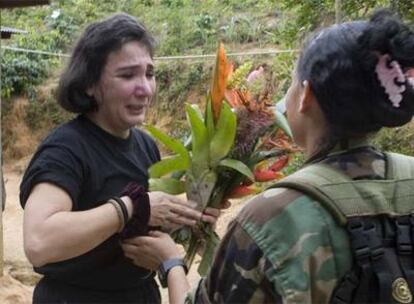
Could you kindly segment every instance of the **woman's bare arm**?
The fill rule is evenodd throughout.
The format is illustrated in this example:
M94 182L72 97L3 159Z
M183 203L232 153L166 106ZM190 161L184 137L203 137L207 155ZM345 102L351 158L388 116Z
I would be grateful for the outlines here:
M40 183L34 187L26 203L24 213L24 248L28 259L33 265L38 267L46 264L69 259L84 254L97 246L112 235L117 232L120 226L120 220L116 211L113 205L109 203L100 206L86 211L71 211L72 207L72 201L69 195L61 188L50 183ZM132 205L129 197L122 197L131 215Z

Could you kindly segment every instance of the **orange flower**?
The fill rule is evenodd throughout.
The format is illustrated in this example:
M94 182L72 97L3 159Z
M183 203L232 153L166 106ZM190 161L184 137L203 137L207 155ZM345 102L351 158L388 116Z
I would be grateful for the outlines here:
M232 73L233 68L231 64L227 62L227 59L225 53L224 46L220 42L216 58L216 64L214 69L212 82L211 87L211 95L212 107L213 115L216 122L220 114L220 111L223 100L228 78Z
M226 89L224 93L226 99L229 104L232 108L235 108L240 105L240 102L239 97L236 91L234 90L232 90Z

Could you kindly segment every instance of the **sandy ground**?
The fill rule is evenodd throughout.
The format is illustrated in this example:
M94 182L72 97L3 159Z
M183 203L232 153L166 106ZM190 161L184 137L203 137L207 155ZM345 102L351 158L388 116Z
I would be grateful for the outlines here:
M22 224L23 218L23 213L19 203L18 195L18 191L23 172L28 160L27 158L12 164L5 164L4 169L4 174L7 197L6 202L6 208L3 214L4 263L4 274L0 279L0 304L22 304L31 303L33 287L40 278L40 276L34 273L31 266L24 255L23 246ZM242 205L240 202L234 202L232 206L223 212L217 223L217 233L222 236L226 229L228 223L240 209ZM196 259L194 265L190 271L188 277L191 283L195 285L200 277L196 271L200 259ZM167 289L162 289L163 303L168 303L168 298Z
M6 208L3 214L3 219L4 275L0 279L0 303L5 304L16 304L31 303L33 287L40 277L32 271L32 267L27 260L24 254L22 229L23 213L18 200L18 190L24 168L26 164L26 160L22 160L12 165L6 165L4 168L4 173L6 192L7 196L6 201Z

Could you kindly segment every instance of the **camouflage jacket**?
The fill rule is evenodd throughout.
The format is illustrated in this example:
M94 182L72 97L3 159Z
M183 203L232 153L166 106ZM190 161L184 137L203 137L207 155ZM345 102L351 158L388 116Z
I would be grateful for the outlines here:
M351 268L352 260L347 232L338 226L331 215L315 200L292 189L275 188L267 190L249 201L237 217L229 225L228 231L221 243L208 276L200 281L197 288L188 296L187 303L327 303L337 282ZM380 152L371 146L364 146L345 151L332 153L322 161L331 165L354 179L385 179L385 156Z

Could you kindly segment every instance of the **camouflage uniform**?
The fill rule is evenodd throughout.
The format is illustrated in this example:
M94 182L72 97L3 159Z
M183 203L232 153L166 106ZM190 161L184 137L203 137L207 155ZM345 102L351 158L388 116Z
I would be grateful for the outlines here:
M328 303L337 281L351 268L352 260L347 233L336 224L332 216L313 199L294 190L279 188L268 190L251 199L236 218L230 225L227 233L222 241L208 276L200 281L198 287L187 299L187 303ZM371 146L363 146L344 151L333 152L322 161L331 165L354 179L385 179L385 156L380 152Z

